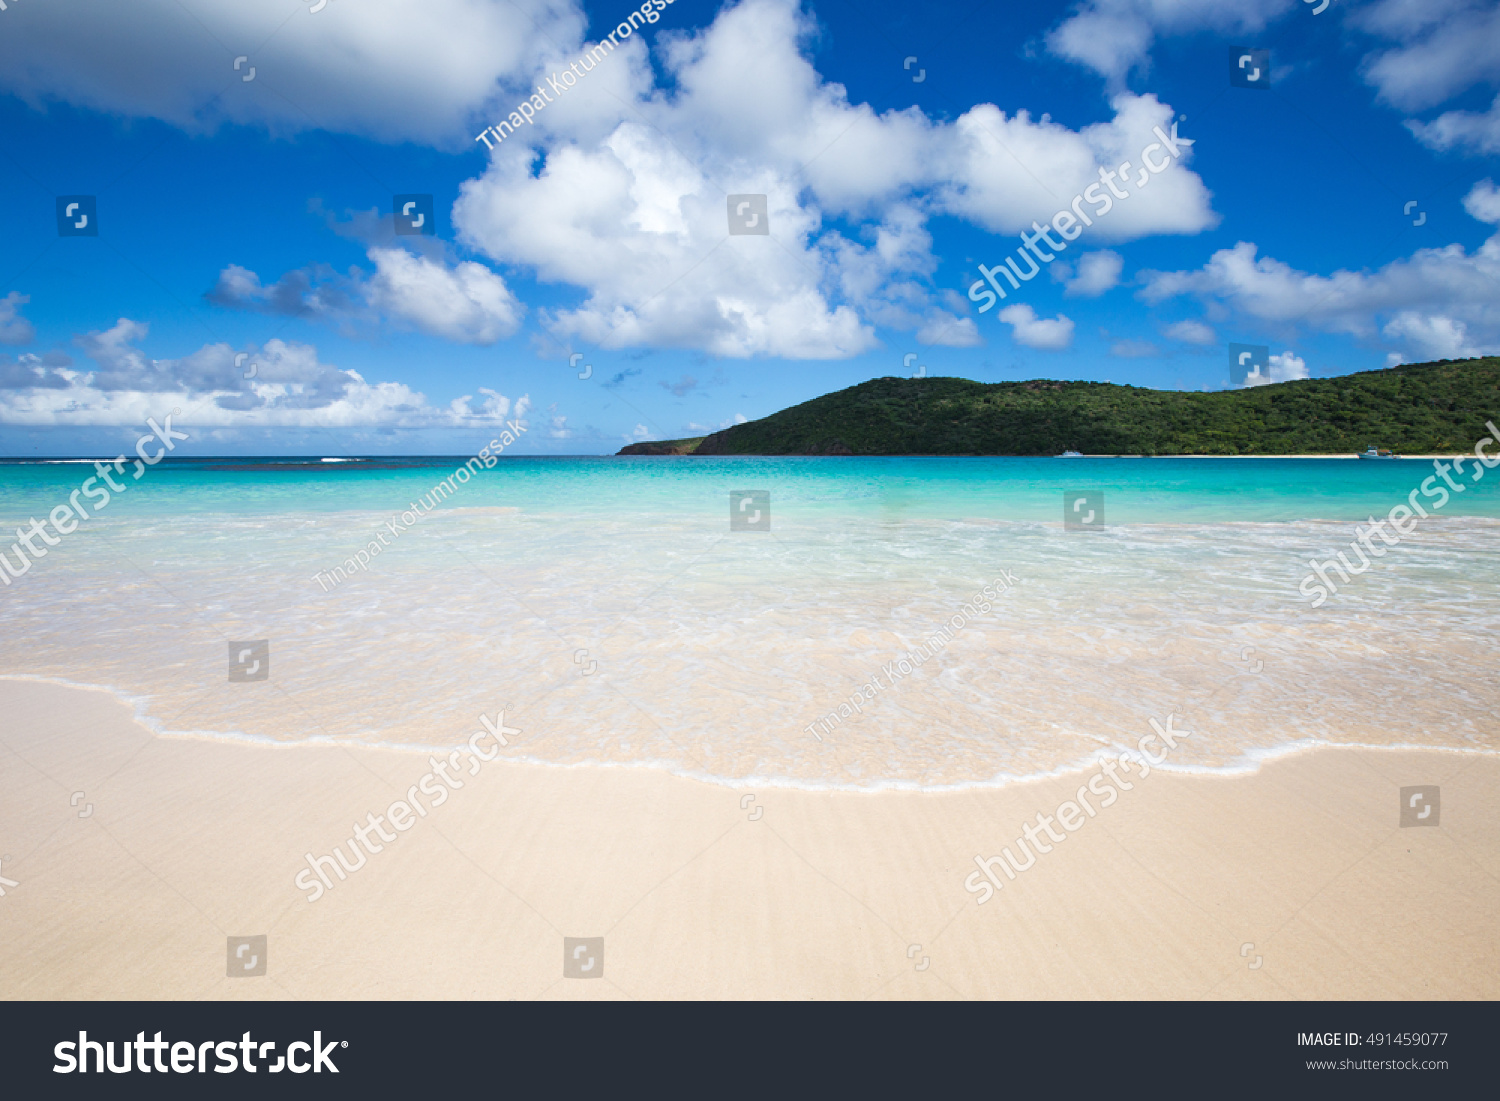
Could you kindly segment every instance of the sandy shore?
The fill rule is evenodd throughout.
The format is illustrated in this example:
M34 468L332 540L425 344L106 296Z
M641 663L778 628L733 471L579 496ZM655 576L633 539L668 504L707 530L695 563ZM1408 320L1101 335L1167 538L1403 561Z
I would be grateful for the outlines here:
M1078 776L961 792L867 794L732 790L642 769L547 768L496 761L314 904L293 884L308 851L326 854L430 771L424 755L323 745L280 747L152 736L111 695L38 682L0 681L0 997L11 998L1351 998L1500 998L1500 758L1433 751L1322 749L1284 757L1242 777L1154 774L981 906L962 886L978 855L996 855L1038 811L1051 812L1077 788ZM1400 787L1424 783L1442 789L1438 828L1399 828ZM604 937L600 980L563 977L564 937ZM266 935L264 976L226 978L227 937Z

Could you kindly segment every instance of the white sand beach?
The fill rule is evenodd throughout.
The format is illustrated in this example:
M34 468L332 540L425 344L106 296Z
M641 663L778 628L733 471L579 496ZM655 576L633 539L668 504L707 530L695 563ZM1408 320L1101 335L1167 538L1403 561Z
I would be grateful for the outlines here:
M976 863L1012 843L1024 822L1072 797L1080 775L954 792L741 791L638 767L556 767L495 761L315 902L293 884L309 853L326 854L430 771L424 753L310 744L280 746L152 735L111 694L34 681L0 681L0 995L6 998L321 999L370 998L1151 998L1486 999L1500 996L1500 760L1491 754L1336 747L1288 754L1246 775L1153 774L982 905L962 885ZM1399 827L1400 788L1437 784L1441 801L1437 828ZM266 936L265 975L226 978L227 937ZM565 937L604 938L597 980L563 977Z

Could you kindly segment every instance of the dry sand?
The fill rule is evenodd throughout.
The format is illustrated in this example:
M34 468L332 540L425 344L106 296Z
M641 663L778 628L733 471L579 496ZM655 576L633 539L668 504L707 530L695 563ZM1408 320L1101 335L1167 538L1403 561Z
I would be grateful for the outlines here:
M977 855L994 855L1033 817L1070 797L1077 776L954 793L835 793L732 790L640 768L551 768L496 761L315 904L292 883L306 852L327 853L429 771L424 754L325 746L280 747L152 736L109 694L38 682L0 682L0 876L1 997L10 998L332 999L345 998L1155 998L1500 998L1500 757L1435 751L1321 749L1284 757L1244 776L1153 774L981 907L962 887ZM1417 784L1441 785L1440 827L1398 828L1398 789ZM267 935L267 975L226 978L226 937ZM563 978L563 937L604 937L601 980Z

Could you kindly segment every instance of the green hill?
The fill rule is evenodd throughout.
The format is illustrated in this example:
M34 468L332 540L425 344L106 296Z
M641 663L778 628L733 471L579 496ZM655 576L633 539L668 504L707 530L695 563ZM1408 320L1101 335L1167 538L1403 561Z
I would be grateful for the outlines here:
M1103 383L1038 381L986 384L955 378L880 378L694 440L664 441L627 447L619 454L972 455L1054 455L1070 448L1088 454L1247 454L1352 453L1373 445L1412 454L1466 451L1485 433L1484 422L1500 414L1500 356L1402 366L1329 379L1313 379L1211 393L1164 391Z

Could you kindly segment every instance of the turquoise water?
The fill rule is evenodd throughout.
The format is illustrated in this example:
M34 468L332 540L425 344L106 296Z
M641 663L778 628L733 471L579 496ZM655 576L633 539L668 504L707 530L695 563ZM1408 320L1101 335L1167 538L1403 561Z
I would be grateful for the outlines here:
M1315 744L1416 745L1492 751L1500 696L1491 655L1500 625L1500 473L1482 478L1418 525L1315 608L1300 589L1313 560L1350 552L1357 525L1402 503L1434 470L1429 461L714 458L510 458L461 485L429 515L400 515L455 470L457 459L357 463L177 462L159 465L0 591L0 674L100 685L134 701L144 722L166 735L436 747L458 745L501 706L523 734L507 752L517 761L656 767L722 784L934 788L1011 782L1131 747L1170 713L1195 733L1164 767L1216 771L1250 768L1267 755ZM0 523L6 531L47 514L94 472L89 464L0 464ZM228 682L229 643L268 640L271 679L253 684ZM1086 533L1063 528L1064 492L1101 492L1106 526ZM769 531L731 531L730 492L768 492ZM840 708L896 660L920 650L930 655L844 716ZM978 590L1004 576L1003 595L959 615ZM935 652L931 640L958 616L959 624Z
M722 498L730 489L770 489L779 515L825 517L832 511L869 516L1050 521L1060 519L1063 491L1093 488L1105 492L1110 523L1176 523L1360 519L1386 511L1434 473L1432 460L1183 459L671 457L501 458L494 468L470 480L458 496L438 507L501 505L535 510L616 515L694 509L723 512ZM396 509L415 499L465 461L457 457L333 463L243 459L210 461L170 460L150 471L112 507L251 514ZM48 510L94 470L87 463L0 464L0 515L6 518ZM1479 480L1455 477L1466 489L1442 508L1442 515L1500 517L1500 474Z

